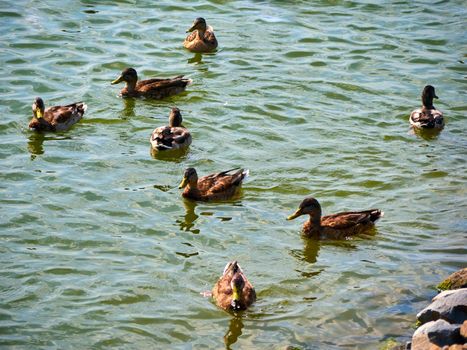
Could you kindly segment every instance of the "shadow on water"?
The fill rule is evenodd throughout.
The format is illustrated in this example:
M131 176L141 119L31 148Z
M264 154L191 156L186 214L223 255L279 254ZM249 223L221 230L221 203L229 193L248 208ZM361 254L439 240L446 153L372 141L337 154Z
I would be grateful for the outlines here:
M201 230L197 229L194 229L194 223L198 218L200 216L195 213L195 209L197 205L198 204L194 201L189 200L184 198L183 202L185 209L186 212L182 219L179 219L176 221L182 231L187 231L191 232L195 234L199 234Z
M242 335L242 330L244 326L242 320L241 316L236 316L231 319L229 323L229 327L224 337L225 348L228 350L231 350L231 345L232 345L237 342L238 338Z

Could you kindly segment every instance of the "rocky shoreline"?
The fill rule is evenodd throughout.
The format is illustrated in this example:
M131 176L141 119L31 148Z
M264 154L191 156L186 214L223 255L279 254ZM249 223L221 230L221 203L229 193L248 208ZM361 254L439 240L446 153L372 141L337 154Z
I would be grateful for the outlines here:
M417 314L417 328L412 336L412 340L405 345L398 345L389 347L389 350L467 350L467 267L454 273L438 285L437 287L441 292L433 298L431 303Z

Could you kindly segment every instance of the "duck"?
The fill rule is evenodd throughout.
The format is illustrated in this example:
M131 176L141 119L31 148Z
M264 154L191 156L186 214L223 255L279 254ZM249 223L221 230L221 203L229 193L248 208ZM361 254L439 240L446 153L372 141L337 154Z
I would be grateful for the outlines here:
M80 120L87 109L87 105L82 102L78 102L63 106L53 106L46 109L43 99L40 97L36 97L32 105L33 117L29 124L29 129L36 131L50 131L54 132L59 131L65 131Z
M422 108L419 108L411 112L409 120L411 125L416 128L427 129L442 129L444 126L444 120L443 113L435 108L433 104L433 98L439 99L435 92L435 88L430 85L426 85L423 90L421 95L422 103Z
M236 311L245 310L256 301L256 293L254 288L245 275L237 261L233 261L226 264L222 275L212 289L212 296L215 301L217 306L227 311Z
M216 49L218 45L217 39L216 38L212 27L207 25L206 20L200 17L194 20L193 24L187 31L187 33L192 32L185 39L183 44L185 48L192 52L199 53L203 53L210 52Z
M125 97L145 97L157 99L162 99L182 92L185 90L186 86L192 83L192 79L182 78L185 76L181 75L171 78L157 78L138 81L138 76L136 70L133 68L127 68L123 70L118 78L111 82L112 85L125 81L127 86L120 91L120 96Z
M292 220L302 215L309 214L309 220L304 223L303 228L303 232L304 236L321 239L341 239L364 232L373 226L378 219L385 213L378 209L372 209L361 211L342 212L326 216L322 216L322 212L320 204L316 198L308 197L301 202L298 209L294 213L287 217L287 220Z
M242 182L248 175L250 171L240 168L236 168L221 172L204 176L198 179L197 171L193 168L186 168L183 179L179 186L180 189L184 188L182 195L183 197L199 201L222 200L228 199L236 195L241 186ZM237 169L236 173L230 174L229 173Z
M174 150L187 147L191 144L192 140L191 134L186 128L182 126L182 116L179 108L175 107L171 109L169 117L169 125L156 128L152 133L149 140L153 150L161 151L168 150Z

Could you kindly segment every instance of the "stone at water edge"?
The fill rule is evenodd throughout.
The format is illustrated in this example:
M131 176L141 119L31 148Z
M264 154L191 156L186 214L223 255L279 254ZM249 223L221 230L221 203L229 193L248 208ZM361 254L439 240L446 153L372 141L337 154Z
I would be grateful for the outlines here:
M418 328L413 334L411 350L424 350L457 344L464 344L464 339L460 334L460 325L451 324L441 319L435 321L431 321Z
M417 320L422 324L431 321L435 321L441 318L452 323L462 324L467 318L467 287L462 289L444 291L433 298L433 302L428 306L417 314Z
M460 329L460 333L466 340L467 342L467 320L465 321L464 321Z
M449 276L436 287L440 290L451 290L463 288L467 288L467 268L464 268L460 270L456 272L455 272Z

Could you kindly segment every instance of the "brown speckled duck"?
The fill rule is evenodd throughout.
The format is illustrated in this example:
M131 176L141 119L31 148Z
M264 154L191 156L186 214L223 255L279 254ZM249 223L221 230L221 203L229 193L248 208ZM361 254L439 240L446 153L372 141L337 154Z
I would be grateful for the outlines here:
M87 105L81 101L64 106L53 106L46 109L42 98L36 97L32 105L33 117L29 124L29 128L36 131L64 131L80 120L87 109Z
M185 188L182 194L184 198L189 198L195 200L205 201L214 200L223 200L228 199L236 195L241 186L242 182L247 176L249 171L247 170L237 168L205 176L198 179L197 171L193 168L187 168L184 173L184 177L179 186L180 189ZM240 169L232 174L228 174L236 169Z
M147 97L157 99L161 99L183 92L187 85L191 84L193 80L184 78L182 75L172 78L162 79L158 78L143 80L138 82L138 76L136 70L132 68L126 68L117 79L113 80L111 84L116 84L125 81L127 86L121 90L120 95L123 97Z
M343 212L322 217L322 211L319 203L315 198L309 197L303 200L297 210L286 219L292 220L302 215L308 214L310 219L303 224L303 235L311 237L325 239L339 239L365 232L369 228L373 226L375 221L385 214L379 209L372 209L363 211Z
M443 113L435 108L433 105L433 98L439 99L438 98L435 92L435 88L430 85L426 85L422 92L422 108L417 109L412 112L409 119L412 126L416 128L431 129L442 129L444 126L444 120Z
M196 18L191 28L186 31L189 32L193 32L187 36L184 42L184 47L190 51L200 53L210 52L216 49L218 45L217 39L216 38L212 27L208 26L204 18Z
M186 128L182 126L182 116L178 108L174 107L171 111L169 117L169 125L156 128L152 133L150 137L150 141L152 149L160 151L181 149L182 148L187 147L191 144L192 140L191 134Z
M247 279L237 261L229 262L225 267L223 274L212 289L212 295L216 303L221 309L234 311L245 310L256 300L256 294L253 286Z

